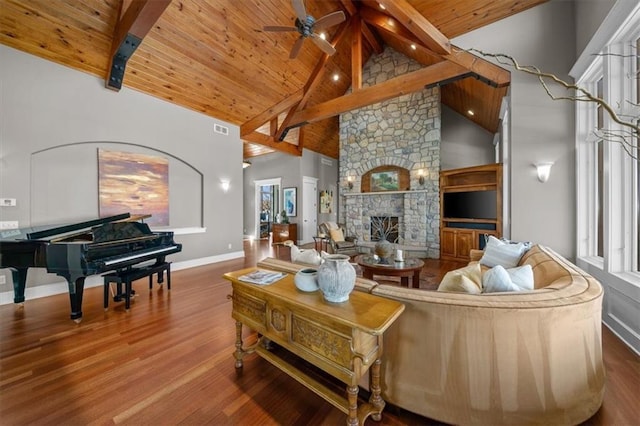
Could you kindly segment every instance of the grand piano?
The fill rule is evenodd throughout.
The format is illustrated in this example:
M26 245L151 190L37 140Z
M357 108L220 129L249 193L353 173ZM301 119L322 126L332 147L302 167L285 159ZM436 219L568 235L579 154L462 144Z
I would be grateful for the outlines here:
M82 302L85 277L113 270L121 270L143 262L155 260L159 263L164 262L167 255L181 251L183 245L173 242L173 232L152 232L147 224L133 221L129 213L60 226L44 226L0 231L0 268L9 268L12 273L14 292L14 303L23 303L28 268L35 267L46 268L48 272L64 277L68 284L71 308L71 319L79 323L82 318Z

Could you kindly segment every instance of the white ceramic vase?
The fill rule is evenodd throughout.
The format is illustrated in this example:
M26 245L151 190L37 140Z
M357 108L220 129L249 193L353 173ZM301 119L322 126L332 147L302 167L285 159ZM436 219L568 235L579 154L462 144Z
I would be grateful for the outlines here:
M297 272L294 277L294 282L297 288L302 291L307 292L312 292L318 290L317 275L317 269L312 269L306 268Z
M318 285L322 293L325 300L335 303L339 303L347 301L351 292L354 288L355 284L356 273L354 268L349 262L349 256L338 254L332 254L324 257L324 262L318 267Z

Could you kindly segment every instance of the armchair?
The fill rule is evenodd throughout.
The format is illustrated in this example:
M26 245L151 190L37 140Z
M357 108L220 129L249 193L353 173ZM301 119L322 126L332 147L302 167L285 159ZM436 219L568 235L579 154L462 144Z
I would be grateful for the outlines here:
M334 222L324 222L319 225L320 232L325 234L328 237L332 253L339 254L355 255L359 253L357 245L357 238L352 236L345 236L344 226L337 224Z

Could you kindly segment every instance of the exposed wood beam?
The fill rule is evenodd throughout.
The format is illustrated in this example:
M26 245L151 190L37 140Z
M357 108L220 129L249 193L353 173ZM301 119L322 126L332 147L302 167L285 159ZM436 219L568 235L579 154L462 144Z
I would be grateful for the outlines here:
M240 134L241 138L255 131L255 130L281 113L288 110L301 101L305 92L301 89L291 95L244 123L240 127Z
M311 95L321 81L327 69L327 64L331 56L325 53L324 52L307 81L303 89L304 93L302 98L298 104L292 106L274 136L276 140L281 141L288 130L292 117L299 109L303 109L306 105ZM335 49L346 34L349 27L349 23L345 21L339 29L331 44Z
M400 96L422 90L427 86L436 85L441 82L450 82L470 75L469 70L452 62L444 61L420 70L399 76L376 85L363 88L358 91L308 108L298 112L292 117L291 126L299 126L331 117L352 110Z
M126 64L144 38L171 2L171 0L132 0L123 15L121 10L121 18L116 25L114 32L110 58L109 71L105 84L107 88L117 91L119 91L123 82Z
M511 81L511 72L505 69L473 54L452 45L452 54L443 56L444 59L451 61L467 68L475 74L486 83L498 87L505 87L509 85Z
M254 143L266 146L272 149L285 153L292 155L298 156L302 156L302 148L287 142L284 143L274 140L273 136L266 135L262 133L256 132L251 132L241 137L241 139Z
M378 54L383 53L383 47L377 36L367 25L362 25L362 31L367 41L374 51ZM341 0L341 3L351 17L358 14L358 9L354 4L352 0Z
M360 17L366 22L374 26L382 29L409 43L422 44L420 40L397 20L386 15L370 7L363 6L360 10ZM439 56L434 53L431 54L435 57Z
M310 96L315 90L320 83L327 69L326 65L331 56L324 54L312 72L304 87L304 94L298 108L304 108L309 100ZM332 43L332 47L336 48L348 32L349 23L345 21L340 28Z
M352 17L351 26L352 43L351 50L351 72L352 76L351 81L352 91L356 91L362 88L362 21L360 16L356 16Z
M413 34L428 48L438 54L448 54L452 51L448 38L435 27L406 0L377 0L388 12Z
M476 56L468 52L452 46L452 54L440 55L432 54L434 60L443 59L451 61L467 68L474 73L481 79L496 87L503 87L510 84L510 72L482 58ZM360 15L364 21L369 23L374 26L390 33L394 36L408 43L414 43L421 47L420 41L410 32L396 21L391 20L388 16L374 9L367 7L360 8Z

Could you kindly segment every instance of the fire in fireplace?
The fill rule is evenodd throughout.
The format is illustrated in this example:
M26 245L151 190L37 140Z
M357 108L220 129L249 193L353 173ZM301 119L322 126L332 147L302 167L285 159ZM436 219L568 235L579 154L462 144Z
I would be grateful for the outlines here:
M372 241L379 241L386 240L393 243L397 243L399 238L399 225L397 216L372 216L370 219L370 233Z

